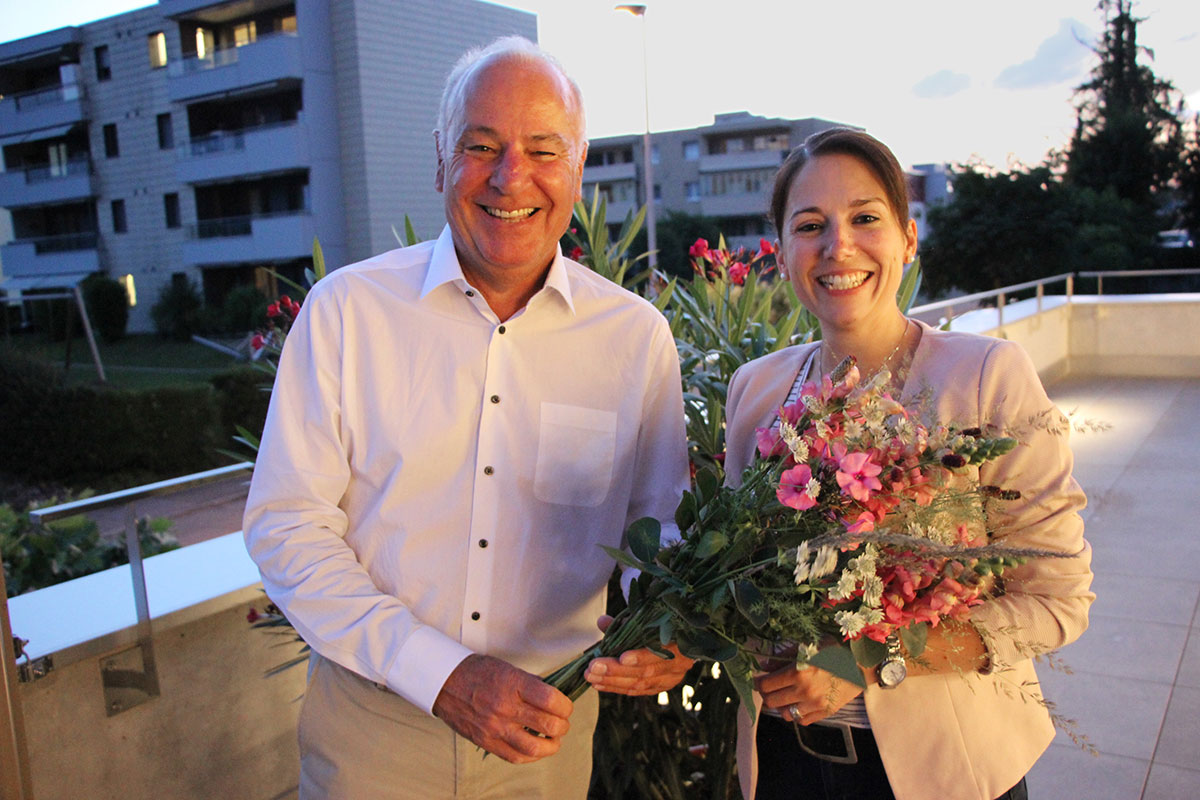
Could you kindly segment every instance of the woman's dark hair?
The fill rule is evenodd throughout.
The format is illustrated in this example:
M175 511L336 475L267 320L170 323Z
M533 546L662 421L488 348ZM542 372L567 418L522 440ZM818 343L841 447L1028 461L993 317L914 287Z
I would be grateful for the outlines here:
M776 175L771 197L770 214L780 240L784 238L784 218L789 191L796 176L811 159L820 156L837 154L855 157L868 168L884 188L887 201L902 228L909 219L908 193L906 176L897 159L886 145L863 131L845 128L831 128L809 136L802 145L792 150Z

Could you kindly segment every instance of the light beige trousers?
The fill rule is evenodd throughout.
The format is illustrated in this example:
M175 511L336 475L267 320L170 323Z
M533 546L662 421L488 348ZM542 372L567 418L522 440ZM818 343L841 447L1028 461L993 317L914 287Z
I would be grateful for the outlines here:
M299 721L299 739L301 762L299 800L585 800L591 772L592 738L598 713L597 693L591 690L576 702L569 731L558 754L531 764L514 765L484 751L401 697L324 658L315 655Z

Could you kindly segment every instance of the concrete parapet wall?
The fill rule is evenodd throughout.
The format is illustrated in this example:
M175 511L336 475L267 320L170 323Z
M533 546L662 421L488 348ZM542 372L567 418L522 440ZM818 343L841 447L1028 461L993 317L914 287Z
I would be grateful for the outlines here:
M300 665L268 679L264 673L298 651L295 645L274 646L273 636L250 628L245 615L253 604L261 608L266 598L258 588L249 587L218 598L207 614L176 626L156 622L153 640L161 695L108 718L100 663L122 647L71 663L34 682L20 685L34 793L39 800L160 800L164 798L270 800L291 795L298 783L298 752L296 726L306 670Z

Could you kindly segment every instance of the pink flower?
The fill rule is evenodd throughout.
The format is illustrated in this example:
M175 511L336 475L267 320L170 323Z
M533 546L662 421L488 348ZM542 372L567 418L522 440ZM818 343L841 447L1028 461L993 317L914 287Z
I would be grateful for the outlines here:
M743 285L746 278L749 272L749 266L737 260L729 267L728 272L729 278L735 285Z
M579 245L575 245L567 256L571 259L577 261L583 256L584 252L583 248Z
M877 518L871 511L862 511L857 518L852 521L843 518L843 523L846 527L847 533L854 534L869 532L873 531Z
M801 464L784 471L780 477L780 484L777 490L777 497L781 503L797 510L803 511L816 506L817 501L807 494L806 489L809 482L813 477L810 467L806 464Z
M760 238L759 255L761 256L775 253L775 249L771 242L764 238Z
M275 317L280 315L280 308L278 303L273 303L268 305L267 312L267 317Z
M255 334L252 338L250 344L252 350L257 351L262 350L265 345L264 337L260 334Z
M788 451L786 447L777 430L769 427L764 427L755 429L756 444L761 458L767 458L780 455Z
M702 238L698 238L689 249L689 256L695 259L706 260L710 258L710 253L707 240Z
M853 452L841 456L838 461L838 469L835 477L843 492L860 502L866 502L873 493L883 488L878 476L882 468L871 460L869 452Z

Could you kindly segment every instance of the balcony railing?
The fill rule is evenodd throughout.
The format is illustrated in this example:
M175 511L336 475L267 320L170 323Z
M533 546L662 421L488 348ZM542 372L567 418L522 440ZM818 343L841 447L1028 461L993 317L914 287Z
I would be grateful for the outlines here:
M34 109L65 102L78 100L82 98L84 91L82 86L75 84L68 84L24 92L12 96L18 111L29 111Z
M92 167L91 162L89 158L72 159L64 164L31 167L24 169L25 181L29 185L50 181L61 178L90 174Z
M96 249L98 245L98 233L94 232L77 233L15 239L10 244L16 245L27 244L32 244L37 255L65 252Z
M239 50L243 47L251 46L260 43L279 37L297 37L296 32L276 32L260 36L253 41L247 42L241 45L219 49L202 57L194 56L186 57L180 60L170 62L168 66L168 74L173 77L186 75L236 64L239 59Z
M180 154L189 157L200 157L241 151L245 150L247 137L277 129L293 127L299 124L298 119L243 128L235 131L218 131L202 136L194 137L179 150Z

